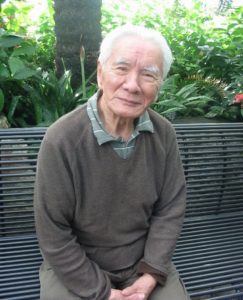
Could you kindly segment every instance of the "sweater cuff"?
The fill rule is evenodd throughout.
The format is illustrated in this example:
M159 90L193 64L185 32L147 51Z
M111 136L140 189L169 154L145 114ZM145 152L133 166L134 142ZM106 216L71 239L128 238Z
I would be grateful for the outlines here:
M141 275L147 273L154 277L158 284L161 284L159 285L164 286L166 281L167 275L161 272L156 269L155 269L146 263L145 262L141 262L138 264L137 271L138 275Z

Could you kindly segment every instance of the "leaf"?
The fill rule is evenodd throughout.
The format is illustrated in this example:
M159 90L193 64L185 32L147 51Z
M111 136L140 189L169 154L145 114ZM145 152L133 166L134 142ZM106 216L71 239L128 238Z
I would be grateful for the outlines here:
M12 55L13 56L19 56L23 55L30 56L34 55L36 51L36 46L32 45L30 45L25 43L23 44L19 47L18 48L14 48Z
M9 65L12 75L13 79L20 80L26 79L36 74L38 72L35 70L33 70L25 66L24 62L20 59L15 57L10 57L9 60Z
M197 105L206 104L212 99L205 96L204 97L200 96L194 96L196 97L192 97L188 98L184 101L183 102L184 105Z
M14 96L11 101L10 104L9 110L8 113L8 119L10 122L11 124L13 121L13 116L14 114L20 99L21 99L21 96Z
M176 93L176 96L186 98L191 94L197 90L196 84L195 83L187 85L180 89L180 91Z
M174 107L169 109L161 112L163 113L161 114L166 114L174 112L180 111L184 108L183 107L182 107ZM185 106L184 109L185 108L186 108Z
M5 49L0 49L0 58L3 59L7 59L8 55L7 55L6 51L3 50Z
M8 62L9 64L10 70L12 74L13 77L18 71L20 71L20 70L25 68L25 66L22 60L18 58L12 57L10 57Z
M8 79L10 77L10 73L8 69L5 65L0 65L0 77L2 77L6 79Z
M23 42L23 38L19 36L13 35L3 35L5 36L0 36L0 47L4 48L8 48L16 46L22 43Z
M1 113L4 107L4 103L5 101L3 92L0 88L0 111Z
M18 71L18 73L17 71L13 77L14 79L19 80L23 80L28 78L31 77L36 74L36 71L29 68L25 68L21 70Z

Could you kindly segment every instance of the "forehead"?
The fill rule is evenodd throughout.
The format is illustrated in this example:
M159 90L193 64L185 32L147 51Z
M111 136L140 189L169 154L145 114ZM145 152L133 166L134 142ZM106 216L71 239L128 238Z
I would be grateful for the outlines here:
M126 61L132 63L137 62L135 63L140 63L146 65L155 65L159 67L162 65L162 56L160 48L156 43L149 40L137 37L131 36L129 37L124 37L117 41L113 46L109 60L111 62L122 61Z

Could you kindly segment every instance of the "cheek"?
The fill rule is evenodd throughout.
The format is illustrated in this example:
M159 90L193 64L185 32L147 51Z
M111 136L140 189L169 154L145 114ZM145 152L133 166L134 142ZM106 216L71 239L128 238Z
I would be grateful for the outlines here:
M146 104L149 105L153 103L157 98L159 90L156 86L156 89L154 86L152 89L148 89L145 95L146 97Z
M117 76L110 72L107 72L106 75L102 74L98 79L99 79L98 84L99 88L100 88L108 92L108 91L110 92L116 90L121 84L121 80L119 76Z

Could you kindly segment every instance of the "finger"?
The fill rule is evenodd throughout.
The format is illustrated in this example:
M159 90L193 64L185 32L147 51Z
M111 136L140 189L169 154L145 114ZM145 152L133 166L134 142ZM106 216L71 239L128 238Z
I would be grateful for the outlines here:
M126 297L125 295L125 298L127 300L145 300L146 298L145 299L145 294L143 293L137 293L133 294L129 296Z
M137 290L132 286L130 286L126 288L121 291L122 293L122 295L127 296L131 295L137 292Z

